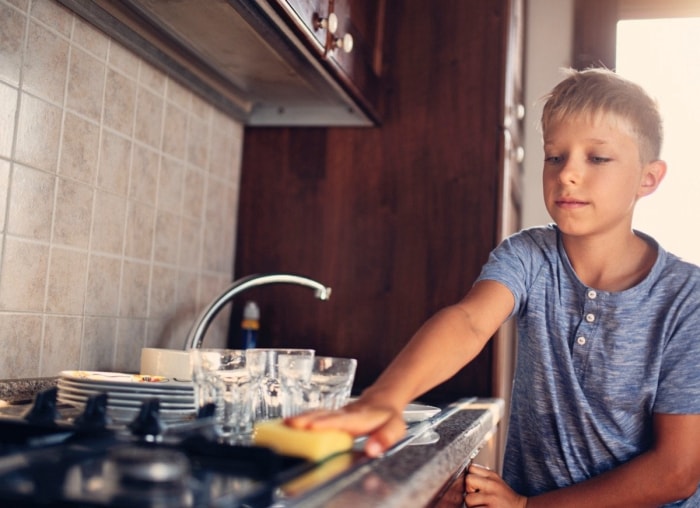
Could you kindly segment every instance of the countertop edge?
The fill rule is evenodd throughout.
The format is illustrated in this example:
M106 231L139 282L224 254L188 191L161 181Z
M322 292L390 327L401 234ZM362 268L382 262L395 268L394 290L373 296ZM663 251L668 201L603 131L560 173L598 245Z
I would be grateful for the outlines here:
M426 506L438 495L448 480L471 460L476 456L488 435L499 421L493 408L482 403L476 407L466 407L461 411L483 411L473 423L453 440L448 447L438 452L419 470L412 476L405 489L401 490L401 495L397 495L392 499L391 506ZM455 424L455 420L449 419L441 425ZM439 425L437 431L441 431Z
M324 485L298 498L286 499L282 506L289 507L309 507L332 506L336 508L355 508L359 506L371 506L375 508L403 508L407 506L431 506L446 486L476 455L497 428L503 413L503 401L499 399L488 399L484 398L463 406L454 414L440 423L433 429L439 436L439 441L423 445L411 445L377 459L371 459L346 474L342 474Z

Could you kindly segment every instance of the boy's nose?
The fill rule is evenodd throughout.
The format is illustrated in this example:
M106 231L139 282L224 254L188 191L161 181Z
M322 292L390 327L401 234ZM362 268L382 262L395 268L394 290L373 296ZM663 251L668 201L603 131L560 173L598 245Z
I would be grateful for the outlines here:
M565 184L574 183L578 182L580 178L580 171L577 165L569 158L561 167L559 174L559 178L560 182Z

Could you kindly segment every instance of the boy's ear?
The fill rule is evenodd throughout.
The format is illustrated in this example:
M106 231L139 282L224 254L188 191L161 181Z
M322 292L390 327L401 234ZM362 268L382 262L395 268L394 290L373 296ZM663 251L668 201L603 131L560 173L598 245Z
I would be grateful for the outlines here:
M660 159L649 163L644 167L641 181L638 193L638 197L643 197L652 194L658 187L665 176L667 167L666 163Z

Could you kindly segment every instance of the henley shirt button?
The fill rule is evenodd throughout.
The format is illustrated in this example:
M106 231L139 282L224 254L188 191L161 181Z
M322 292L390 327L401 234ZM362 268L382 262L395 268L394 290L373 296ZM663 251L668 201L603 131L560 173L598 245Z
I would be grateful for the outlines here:
M588 290L587 294L588 298L592 300L596 298L597 297L597 293L596 291L591 289L592 290Z
M587 313L589 314L586 314L585 318L587 322L591 323L595 321L595 315L591 313Z
M583 346L586 342L586 341L585 337L581 336L577 338L577 342L578 344Z

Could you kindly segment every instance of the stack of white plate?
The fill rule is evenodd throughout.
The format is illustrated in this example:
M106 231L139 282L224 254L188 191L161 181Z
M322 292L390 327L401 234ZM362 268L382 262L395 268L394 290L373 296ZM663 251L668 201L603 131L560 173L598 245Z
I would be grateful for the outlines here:
M129 421L137 415L143 402L153 398L159 399L160 415L163 420L170 421L186 419L196 413L193 386L190 381L179 381L159 376L151 376L110 372L84 371L69 370L59 373L57 401L82 409L89 397L105 392L108 397L107 405L108 413L115 421Z

